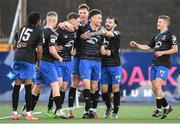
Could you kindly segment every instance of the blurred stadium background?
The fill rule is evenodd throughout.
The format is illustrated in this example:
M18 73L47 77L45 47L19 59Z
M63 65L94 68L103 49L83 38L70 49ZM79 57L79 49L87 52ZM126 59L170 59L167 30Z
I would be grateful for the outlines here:
M122 32L121 49L120 53L123 69L123 78L121 88L121 93L122 97L121 101L125 103L154 103L154 97L151 91L151 85L149 79L149 70L151 63L152 55L153 55L152 51L148 52L144 52L138 51L129 47L129 42L132 40L138 41L142 43L146 43L152 38L155 33L157 33L156 26L157 17L163 14L167 15L171 17L171 28L177 36L178 42L180 37L179 29L180 23L180 18L179 14L180 10L180 0L18 0L0 0L0 117L3 116L1 112L4 103L11 103L11 95L13 86L11 78L12 74L13 52L11 48L13 40L13 32L17 31L20 26L25 23L26 19L26 15L33 11L39 11L42 15L43 18L45 18L46 13L51 10L56 11L59 15L59 21L64 21L68 13L73 11L77 12L78 5L82 3L87 3L91 9L96 8L102 10L103 14L103 26L104 24L104 19L108 16L116 16L120 24L117 29ZM180 52L172 56L172 67L169 74L168 81L164 83L164 90L167 97L167 100L179 106L180 104ZM40 97L40 101L46 103L47 99L49 95L49 88L47 85L43 90ZM24 100L23 87L21 91L20 101ZM15 17L16 12L19 12L17 26ZM81 102L81 92L79 92L79 99ZM20 5L18 9L18 2L22 2L21 7ZM13 27L13 22L14 24L14 30Z

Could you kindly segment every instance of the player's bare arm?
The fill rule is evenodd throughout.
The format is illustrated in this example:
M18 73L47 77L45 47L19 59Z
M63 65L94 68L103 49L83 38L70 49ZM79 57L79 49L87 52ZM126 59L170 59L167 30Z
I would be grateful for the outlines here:
M136 48L147 51L151 49L152 48L147 45L143 45L138 43L134 41L131 41L130 44L131 47Z
M159 57L163 55L169 55L174 54L178 52L178 45L173 45L171 49L163 51L159 51L155 52L155 54L158 58Z

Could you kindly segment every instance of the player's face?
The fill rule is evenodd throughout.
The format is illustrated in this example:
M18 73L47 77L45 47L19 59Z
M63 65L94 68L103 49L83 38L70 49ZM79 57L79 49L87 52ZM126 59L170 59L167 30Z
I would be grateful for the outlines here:
M160 30L165 29L163 28L167 28L168 24L168 22L166 20L162 19L158 19L157 25L157 29Z
M91 17L91 22L95 23L94 24L94 25L99 26L101 26L102 19L102 15L100 14L98 14Z
M41 20L42 19L38 20L37 25L39 28L41 25Z
M89 12L85 7L84 9L82 9L78 10L78 12L80 19L81 22L86 22L88 20Z
M110 31L111 30L116 27L116 25L114 21L114 19L111 19L107 18L105 22L105 28Z
M80 19L79 18L77 19L73 19L71 20L71 24L76 28L74 29L78 29L78 28L80 24Z

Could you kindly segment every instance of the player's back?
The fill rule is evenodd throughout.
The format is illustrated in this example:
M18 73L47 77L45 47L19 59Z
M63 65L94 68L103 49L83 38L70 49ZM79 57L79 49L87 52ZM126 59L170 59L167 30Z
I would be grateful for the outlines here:
M35 50L38 45L42 44L42 33L41 29L33 25L26 25L28 26L23 26L18 33L17 50L16 48L15 53L14 60L17 61L24 61L32 63L35 63Z
M44 40L43 48L42 59L43 60L50 62L54 62L55 58L50 54L49 49L50 46L55 46L57 38L57 35L54 31L47 27L48 28L44 28L43 30Z

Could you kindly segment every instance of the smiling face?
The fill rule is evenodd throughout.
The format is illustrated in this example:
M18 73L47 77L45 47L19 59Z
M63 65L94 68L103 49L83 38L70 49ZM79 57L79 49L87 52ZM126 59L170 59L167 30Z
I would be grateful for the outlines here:
M82 23L87 21L88 20L89 12L86 8L81 8L83 9L79 9L78 12L80 19L80 20Z
M157 29L160 30L161 30L168 27L169 24L167 20L159 18L157 22Z
M97 15L92 16L90 20L93 24L97 26L101 26L102 19L102 15L101 14L97 14Z
M107 18L105 22L105 27L108 31L112 30L116 27L115 20L116 19L111 18L113 19Z
M80 24L80 19L78 18L76 19L71 19L70 22L75 28L75 29L79 29L78 28Z

